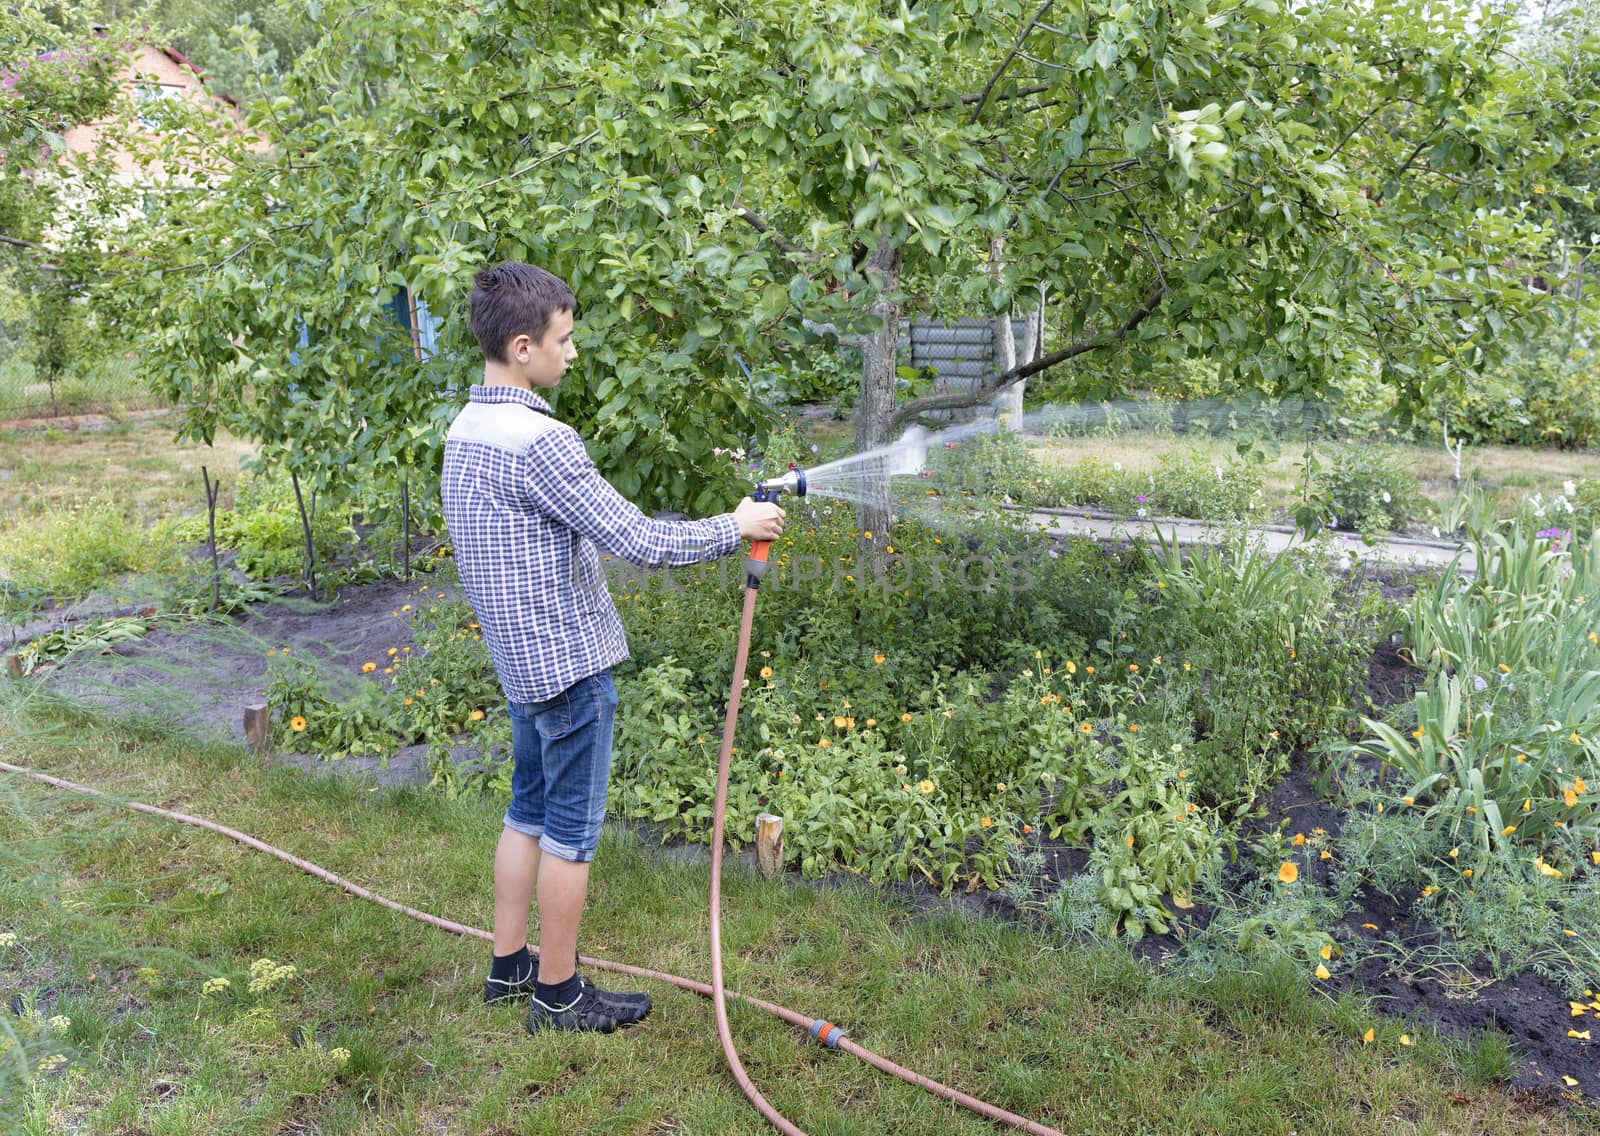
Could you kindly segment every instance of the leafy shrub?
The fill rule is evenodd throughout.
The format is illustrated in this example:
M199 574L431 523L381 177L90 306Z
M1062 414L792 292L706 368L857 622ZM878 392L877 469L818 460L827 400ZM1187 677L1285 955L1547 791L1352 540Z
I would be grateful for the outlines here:
M1346 446L1335 449L1326 465L1310 459L1309 466L1311 499L1319 509L1323 520L1332 527L1355 530L1364 533L1399 529L1412 519L1423 514L1427 507L1414 475L1400 466L1393 454L1372 446Z
M1354 726L1352 714L1384 608L1377 596L1346 593L1324 559L1311 550L1270 555L1241 534L1230 546L1188 553L1163 545L1151 591L1127 596L1116 617L1116 636L1101 643L1100 648L1121 658L1161 658L1160 666L1130 677L1130 685L1145 692L1173 731L1192 730L1191 762L1204 801L1242 808L1280 772L1292 751Z
M1600 375L1600 357L1577 350L1566 354L1552 350L1536 350L1515 359L1505 371L1489 379L1476 381L1448 402L1446 412L1452 435L1474 443L1582 448L1600 446L1600 409L1592 395Z
M243 479L233 508L218 508L216 515L216 538L219 550L234 551L238 568L253 580L270 581L302 571L305 557L304 530L291 487L285 477L257 475ZM353 534L333 509L318 507L313 523L313 539L320 565L325 565L351 543ZM202 512L167 521L159 528L163 542L189 548L202 545L208 540L207 516Z

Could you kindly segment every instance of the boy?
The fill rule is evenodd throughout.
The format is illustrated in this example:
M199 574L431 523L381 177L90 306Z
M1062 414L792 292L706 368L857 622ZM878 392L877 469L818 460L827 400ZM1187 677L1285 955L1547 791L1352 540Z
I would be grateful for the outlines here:
M628 657L624 632L605 585L596 545L640 566L683 566L730 555L746 540L775 540L783 533L783 510L745 498L734 512L696 522L650 520L600 477L575 430L557 421L539 392L553 389L577 354L572 341L575 299L567 284L541 268L512 261L478 272L470 298L470 325L485 358L484 378L448 432L442 478L443 507L462 585L476 615L509 706L513 741L513 791L495 857L494 955L483 998L492 1004L531 994L527 1028L609 1031L641 1020L651 1007L648 995L603 991L576 973L577 939L589 873L605 808L616 695L609 668ZM529 906L537 896L540 938L537 971L526 945Z

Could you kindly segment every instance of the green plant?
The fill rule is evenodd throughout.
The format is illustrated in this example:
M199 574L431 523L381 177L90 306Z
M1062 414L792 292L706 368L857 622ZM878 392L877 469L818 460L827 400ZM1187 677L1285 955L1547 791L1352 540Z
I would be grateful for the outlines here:
M111 650L118 644L136 640L149 633L150 625L145 619L129 617L88 619L42 635L28 643L18 654L24 676L42 667L59 665L78 652Z
M148 569L157 562L161 546L150 538L124 506L102 497L83 501L74 501L36 517L18 517L0 527L0 577L9 582L8 592L16 597L50 595L66 599L82 597L116 579L120 574Z
M1330 527L1369 533L1398 529L1422 514L1425 504L1414 476L1401 466L1391 452L1370 445L1337 446L1323 463L1309 449L1306 461L1307 497Z

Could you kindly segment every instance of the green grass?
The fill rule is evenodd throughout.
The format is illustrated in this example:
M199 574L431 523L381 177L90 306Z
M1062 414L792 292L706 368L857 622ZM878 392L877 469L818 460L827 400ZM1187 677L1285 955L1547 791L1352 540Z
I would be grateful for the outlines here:
M1600 480L1600 453L1501 446L1470 446L1464 451L1462 462L1463 487L1477 486L1490 494L1501 517L1514 515L1521 500L1538 491L1548 500L1561 493L1564 482L1587 478ZM1032 449L1035 457L1048 466L1071 466L1090 458L1140 474L1157 470L1160 457L1179 451L1202 453L1208 462L1224 466L1238 455L1232 438L1175 438L1169 435L1127 433L1113 436L1062 439ZM1385 446L1400 467L1417 477L1422 494L1436 510L1446 507L1458 492L1453 480L1455 460L1439 446L1396 444ZM1300 496L1304 450L1286 442L1280 452L1263 464L1265 502L1269 513L1279 518L1291 514Z
M657 986L647 1024L615 1037L527 1036L516 1009L485 1010L477 1000L488 947L410 921L219 837L0 773L0 929L18 940L0 951L0 992L32 995L45 1016L70 1016L71 1026L23 1023L0 1011L32 1063L59 1052L67 1065L22 1079L15 1045L0 1058L0 1113L26 1133L643 1133L752 1134L766 1130L724 1072L708 1002ZM895 1060L1070 1133L1578 1133L1582 1124L1480 1083L1503 1067L1482 1045L1470 1053L1412 1029L1416 1045L1399 1045L1402 1029L1352 1000L1330 1002L1287 967L1196 982L1144 967L1118 946L1066 946L1024 929L965 917L943 907L920 913L856 883L812 887L729 870L725 949L730 987L840 1022L856 1040ZM0 752L8 760L236 826L405 903L480 927L490 919L489 867L500 805L269 768L234 747L205 747L155 724L108 723L12 689L0 698ZM987 1133L999 1130L738 1005L731 1016L747 1069L776 1106L812 1134ZM608 835L595 865L584 952L705 979L705 867L661 857L625 832ZM293 965L298 973L277 991L249 994L250 964L261 957ZM312 1029L323 1050L291 1045L294 1028ZM228 977L231 990L203 998L204 982ZM350 1053L342 1069L326 1053L337 1045Z

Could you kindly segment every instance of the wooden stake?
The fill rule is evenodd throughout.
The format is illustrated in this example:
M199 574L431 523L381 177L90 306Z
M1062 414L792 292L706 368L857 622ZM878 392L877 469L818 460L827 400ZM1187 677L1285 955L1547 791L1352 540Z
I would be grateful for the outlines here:
M19 681L23 676L23 666L21 656L14 654L7 654L5 658L5 666L7 677Z
M247 743L253 750L262 751L268 747L271 735L269 710L265 704L252 704L245 707L243 721L244 734Z
M762 813L757 816L755 842L758 868L765 877L774 878L783 872L782 818L768 813Z

